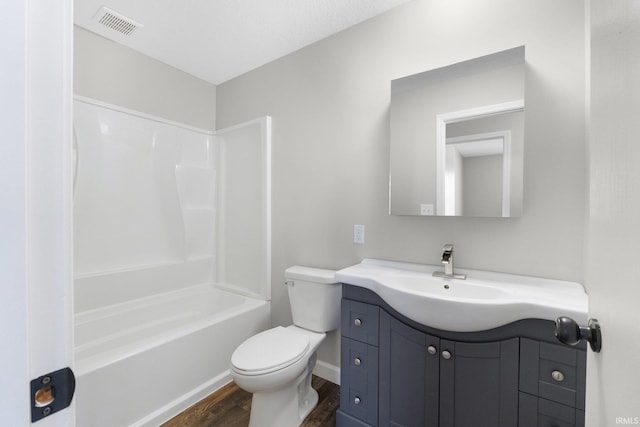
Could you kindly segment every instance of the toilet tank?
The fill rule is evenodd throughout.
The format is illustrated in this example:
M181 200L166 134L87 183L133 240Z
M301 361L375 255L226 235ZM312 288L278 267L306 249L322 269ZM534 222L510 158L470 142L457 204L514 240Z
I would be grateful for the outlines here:
M316 332L326 332L338 329L340 321L341 284L335 282L335 271L299 266L294 266L285 270L285 275L294 325Z

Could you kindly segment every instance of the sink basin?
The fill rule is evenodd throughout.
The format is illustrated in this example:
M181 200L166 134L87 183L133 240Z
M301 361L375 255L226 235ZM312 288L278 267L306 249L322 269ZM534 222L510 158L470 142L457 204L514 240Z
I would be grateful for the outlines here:
M456 272L468 274L466 280L437 277L432 276L433 271L440 271L443 267L373 259L364 259L361 263L336 272L336 279L340 282L369 289L377 294L394 309L403 315L421 324L438 329L460 332L469 332L486 330L524 319L542 319L554 321L558 316L567 316L584 325L588 320L588 297L582 285L578 283L475 270L456 269Z

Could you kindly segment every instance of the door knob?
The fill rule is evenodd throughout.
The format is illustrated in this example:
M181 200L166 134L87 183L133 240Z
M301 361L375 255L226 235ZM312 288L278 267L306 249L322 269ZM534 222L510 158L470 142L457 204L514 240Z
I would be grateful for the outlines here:
M582 341L588 341L593 352L600 352L602 345L602 339L600 327L597 319L590 319L587 327L580 327L577 322L569 317L561 316L556 319L555 326L555 335L560 342L573 346Z

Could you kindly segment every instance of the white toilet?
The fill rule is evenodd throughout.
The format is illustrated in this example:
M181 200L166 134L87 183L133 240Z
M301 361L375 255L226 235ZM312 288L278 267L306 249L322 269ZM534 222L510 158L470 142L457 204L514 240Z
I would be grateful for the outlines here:
M231 359L231 375L239 387L253 393L249 427L297 427L318 403L318 394L311 386L311 374L316 362L316 349L325 337L325 332L338 329L340 321L341 284L335 282L334 271L298 266L287 268L285 275L294 324L285 328L280 326L260 333L244 341L234 352Z

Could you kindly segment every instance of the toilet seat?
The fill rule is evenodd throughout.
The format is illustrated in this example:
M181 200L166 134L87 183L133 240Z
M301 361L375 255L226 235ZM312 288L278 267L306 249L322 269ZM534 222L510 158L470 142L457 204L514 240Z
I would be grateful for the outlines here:
M232 355L231 362L233 369L244 375L262 375L285 368L301 359L309 349L309 337L292 329L279 326L260 333L248 339L239 346Z

